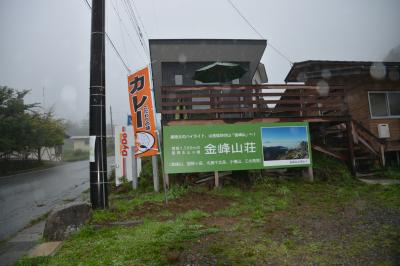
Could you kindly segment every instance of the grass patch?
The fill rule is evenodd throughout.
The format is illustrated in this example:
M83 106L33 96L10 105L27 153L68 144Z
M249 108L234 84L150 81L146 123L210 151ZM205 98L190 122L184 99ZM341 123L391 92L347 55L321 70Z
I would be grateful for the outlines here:
M119 227L94 230L88 225L64 243L62 247L57 254L44 263L44 265L145 265L168 265L167 253L172 250L181 250L186 242L210 234L215 233L219 230L215 228L206 228L201 224L196 222L196 220L207 215L207 214L197 210L193 210L184 214L176 219L164 222L160 222L147 220L142 224L133 228L127 228ZM29 264L20 264L23 265L31 265Z
M223 188L210 192L213 194L221 196L233 196L236 200L227 208L215 212L214 215L221 216L238 216L244 214L248 214L253 221L258 221L263 219L267 213L285 209L289 206L291 198L290 197L291 190L285 185L278 183L273 184L268 183L268 185L265 183L260 183L254 186L252 190L248 190L246 191L231 187Z
M230 186L206 192L202 190L180 186L171 187L168 196L171 201L184 196L189 192L198 191L202 195L201 199L222 197L232 203L227 207L215 211L207 208L206 202L190 205L197 207L182 213L184 199L174 203L176 208L163 209L164 193L132 191L111 195L110 210L94 210L92 223L103 223L128 219L140 213L143 224L128 228L120 226L95 229L89 225L66 241L54 257L37 264L44 265L164 265L177 263L170 258L179 259L179 263L190 263L182 258L188 254L188 258L205 258L212 256L221 265L264 265L357 264L362 265L379 262L391 262L390 257L386 252L398 255L400 231L396 218L400 207L400 186L368 185L351 180L307 183L296 181L279 181L272 178L261 178L251 187L246 189ZM154 219L165 218L158 221L146 218L149 213ZM207 261L200 260L193 263L207 264ZM202 237L213 233L219 233L213 237ZM140 206L139 212L133 211Z
M165 199L164 193L150 192L143 193L139 191L130 191L127 196L132 198L128 199L127 198L123 199L117 199L113 201L113 205L118 211L125 212L134 209L134 208L143 204L147 202L163 202ZM172 200L184 196L188 191L188 189L182 186L172 186L168 191L167 196L169 200Z
M164 193L151 192L147 192L133 191L131 190L123 195L119 194L112 194L110 197L110 208L107 210L97 210L93 212L92 223L100 224L120 220L125 220L130 218L129 213L134 210L138 207L144 204L149 202L156 203L161 203L165 201ZM171 200L179 198L185 195L189 190L188 188L181 186L172 186L168 192L168 199Z
M63 161L67 162L71 162L84 160L88 160L89 158L89 151L75 150L77 151L68 150L64 152L63 157Z
M207 217L211 216L209 214L203 211L196 209L185 212L185 213L177 217L185 221L190 221L197 220L201 218Z
M41 257L32 258L28 258L26 257L22 258L15 263L14 266L35 266L44 265L48 265L49 261L50 261L50 257L46 257L40 256Z
M70 203L74 201L76 199L72 198L67 198L62 200L64 201L62 202L66 203Z
M353 183L355 180L351 174L347 166L342 162L336 159L330 157L322 153L317 151L313 151L313 163L314 175L317 180L324 181L337 184L340 183Z
M227 186L229 187L224 187L217 189L211 190L209 193L213 195L224 197L226 197L239 198L243 196L244 191L239 188L231 186Z
M108 210L95 210L93 213L91 222L95 224L100 224L108 222L116 221L118 220L118 216L115 212Z
M217 242L210 246L209 251L210 252L217 256L218 260L224 265L264 265L269 264L273 265L278 257L281 263L286 261L290 248L294 244L289 241L282 243L266 238L256 242L253 241L248 238L242 238L234 240L227 238Z
M377 175L379 175L383 178L388 179L400 179L400 168L396 167L398 168L392 167L387 168L379 169L375 170Z
M400 185L378 185L380 184L374 185L370 185L364 184L366 185L361 185L354 188L360 196L376 202L381 205L392 208L400 209Z

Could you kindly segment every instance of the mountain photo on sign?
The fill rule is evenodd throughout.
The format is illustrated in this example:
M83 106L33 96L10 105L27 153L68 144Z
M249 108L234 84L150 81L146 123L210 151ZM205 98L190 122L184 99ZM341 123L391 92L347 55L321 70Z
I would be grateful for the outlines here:
M278 127L263 127L261 130L261 134L263 149L263 154L264 166L291 165L306 164L310 163L309 149L308 132L307 126L280 126Z

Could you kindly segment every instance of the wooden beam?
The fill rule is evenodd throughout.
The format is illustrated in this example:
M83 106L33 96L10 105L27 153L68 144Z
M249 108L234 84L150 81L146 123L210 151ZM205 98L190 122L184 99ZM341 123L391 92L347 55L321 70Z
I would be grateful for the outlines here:
M215 97L249 97L264 96L269 97L267 96L296 97L302 96L305 97L329 97L344 96L344 92L338 93L340 92L330 93L325 96L321 96L318 92L297 93L281 92L283 93L275 92L268 93L266 92L242 92L224 93L220 94L212 93L183 93L185 94L167 92L163 91L161 97L163 99L174 99L197 98L203 98L208 97L206 98Z
M318 107L307 107L303 108L295 107L286 107L264 108L245 108L237 107L223 108L199 109L186 109L174 110L176 109L168 110L161 110L160 113L163 114L203 114L226 113L246 113L250 112L263 113L276 113L289 112L312 111L330 111L341 112L343 105L336 105L338 106Z
M333 101L330 98L330 101L314 100L281 100L227 100L218 101L219 104L227 105L234 104L323 104L324 106L328 106L335 102L342 103L342 101L337 100ZM210 100L212 99L219 100L215 98L212 98L208 101L176 101L162 102L161 105L163 107L189 106L206 105L210 105L216 102ZM224 98L222 96L217 98Z
M340 160L345 161L346 161L347 158L344 156L337 154L326 149L317 145L313 144L312 143L312 147L313 149L321 152L328 155Z
M349 164L352 174L355 175L356 173L355 156L354 151L353 132L353 125L352 121L346 121L347 137L348 141L349 153Z
M377 151L375 151L375 149L365 140L360 136L357 136L358 143L359 142L361 143L373 153L377 155L379 155Z
M282 89L289 90L304 89L317 90L318 86L307 85L285 84L274 84L252 85L231 84L223 85L205 85L186 85L178 86L174 85L168 86L161 86L162 90L167 91L172 91L195 90L213 90L230 89L228 90L235 89L261 89L265 90L272 89ZM329 86L329 89L342 90L346 89L342 86L339 85Z

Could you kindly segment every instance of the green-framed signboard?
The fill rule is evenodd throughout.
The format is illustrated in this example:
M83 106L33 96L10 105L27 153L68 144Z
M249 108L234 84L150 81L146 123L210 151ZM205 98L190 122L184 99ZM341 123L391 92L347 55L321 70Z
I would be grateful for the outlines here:
M271 168L304 167L312 166L311 152L311 148L308 123L302 122L292 122L288 123L248 123L226 124L163 126L164 165L166 173L180 173L243 170Z

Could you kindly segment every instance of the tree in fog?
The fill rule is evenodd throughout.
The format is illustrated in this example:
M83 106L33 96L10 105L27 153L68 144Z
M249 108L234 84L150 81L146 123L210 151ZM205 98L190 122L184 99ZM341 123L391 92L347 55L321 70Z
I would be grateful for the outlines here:
M30 153L35 152L39 161L41 160L41 155L40 150L44 147L53 147L57 145L63 144L64 134L64 125L63 121L59 119L55 119L51 111L44 113L38 111L40 108L38 104L25 104L24 97L30 92L27 90L19 91L15 89L4 86L0 86L0 158L7 158L14 153L27 156Z

